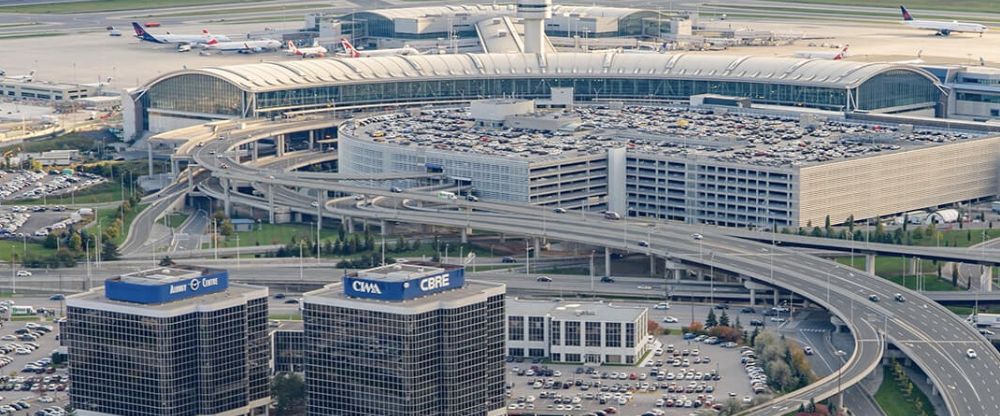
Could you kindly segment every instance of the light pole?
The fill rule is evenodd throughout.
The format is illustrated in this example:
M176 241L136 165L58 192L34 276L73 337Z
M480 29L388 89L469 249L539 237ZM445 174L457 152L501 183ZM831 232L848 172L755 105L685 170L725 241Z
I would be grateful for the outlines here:
M449 250L450 244L446 243L445 248L445 262L447 265L449 258Z
M525 262L525 271L526 277L530 277L530 261L529 242L527 238L525 240L525 255L526 253Z
M841 366L839 366L838 371L837 384L838 382L838 413L842 412L843 406L843 398L841 380L844 362L843 358L846 354L846 352L842 350L838 350L833 354L841 358Z
M303 265L303 242L304 241L300 240L299 245L300 257L299 255L300 260L299 265L299 272L300 282L304 280Z
M714 305L714 251L710 253L710 304Z
M592 293L593 293L595 289L594 285L595 273L594 266L594 262L595 250L592 250L590 254L590 269L589 267L590 275L590 288Z

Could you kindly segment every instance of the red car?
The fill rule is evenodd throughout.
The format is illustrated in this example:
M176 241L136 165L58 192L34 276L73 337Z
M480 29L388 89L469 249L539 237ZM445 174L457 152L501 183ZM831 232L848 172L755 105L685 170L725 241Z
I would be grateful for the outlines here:
M154 21L148 21L150 22L145 22L144 25L147 28L159 27L162 25L158 22Z

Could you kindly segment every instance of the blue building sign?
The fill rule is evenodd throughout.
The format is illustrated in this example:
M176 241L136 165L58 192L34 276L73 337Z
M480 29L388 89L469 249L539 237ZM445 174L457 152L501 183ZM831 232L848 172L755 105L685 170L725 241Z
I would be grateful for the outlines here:
M343 284L345 294L352 297L374 299L390 301L403 301L462 287L464 283L464 268L459 268L408 280L392 280L380 278L365 278L361 276L343 276Z
M105 280L105 295L108 299L113 300L149 304L158 304L176 301L202 295L226 291L228 284L228 271L214 271L188 279L171 279L161 282L151 279L123 279L117 278Z

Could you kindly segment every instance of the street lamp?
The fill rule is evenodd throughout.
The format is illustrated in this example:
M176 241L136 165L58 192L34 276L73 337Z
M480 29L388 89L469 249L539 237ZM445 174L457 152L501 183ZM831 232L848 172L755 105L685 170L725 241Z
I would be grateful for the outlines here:
M838 412L842 412L843 406L843 399L841 379L843 368L844 360L843 358L846 354L846 352L842 350L837 350L833 355L840 357L842 365L838 367L838 374L837 378L838 388L838 402L839 400L838 408Z

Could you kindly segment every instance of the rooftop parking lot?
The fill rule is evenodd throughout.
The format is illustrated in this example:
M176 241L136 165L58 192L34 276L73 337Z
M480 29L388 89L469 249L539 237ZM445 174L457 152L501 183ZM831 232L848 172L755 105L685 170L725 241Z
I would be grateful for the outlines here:
M625 147L632 152L699 158L764 166L784 167L818 163L976 138L982 134L976 132L935 130L923 127L868 124L827 118L821 115L772 112L742 113L709 109L629 105L619 110L600 106L583 106L564 111L566 116L578 117L582 122L554 132L477 126L466 108L426 109L415 115L400 113L381 115L359 121L356 136L378 142L440 150L537 160L583 154L598 154L613 148Z

